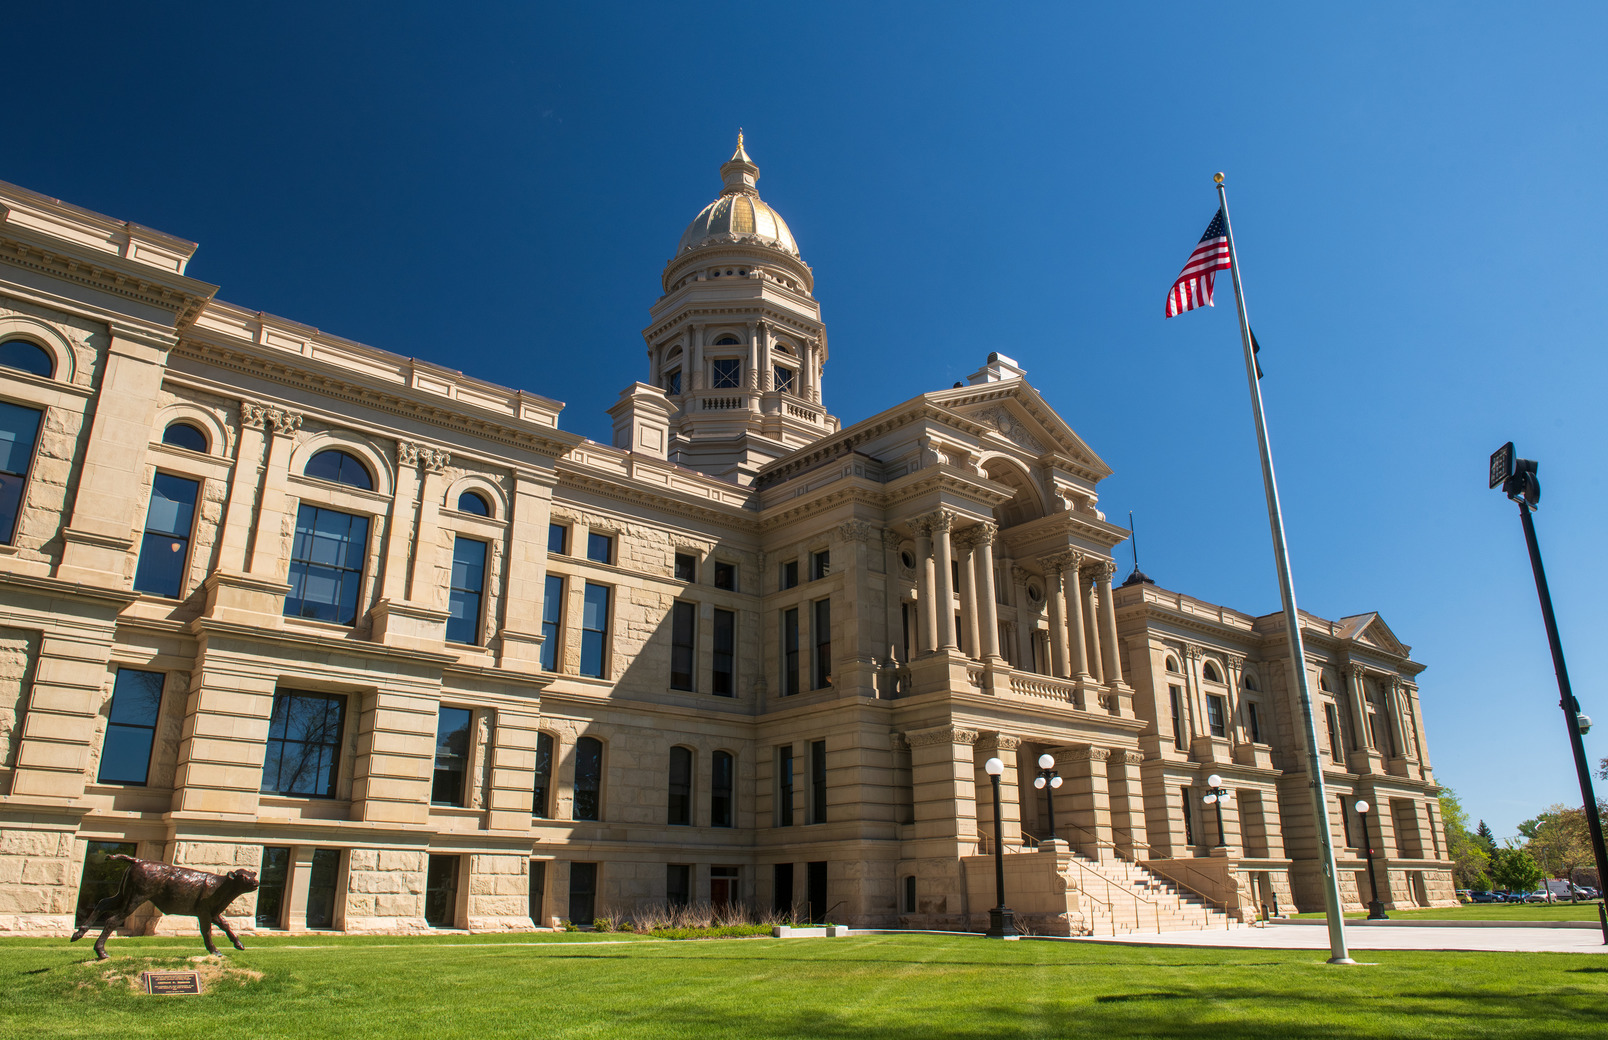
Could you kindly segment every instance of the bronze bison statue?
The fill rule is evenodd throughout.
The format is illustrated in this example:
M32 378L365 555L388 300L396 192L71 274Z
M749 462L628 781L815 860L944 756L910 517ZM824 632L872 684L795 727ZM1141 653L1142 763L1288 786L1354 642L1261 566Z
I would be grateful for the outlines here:
M210 930L215 923L222 929L236 949L245 949L221 914L237 897L260 887L254 871L236 870L220 875L122 855L111 855L110 859L126 860L131 864L123 875L115 894L98 902L90 914L73 933L70 941L76 942L96 926L104 927L94 946L98 959L108 959L104 944L111 932L124 924L128 917L148 900L166 915L195 915L207 952L217 955Z

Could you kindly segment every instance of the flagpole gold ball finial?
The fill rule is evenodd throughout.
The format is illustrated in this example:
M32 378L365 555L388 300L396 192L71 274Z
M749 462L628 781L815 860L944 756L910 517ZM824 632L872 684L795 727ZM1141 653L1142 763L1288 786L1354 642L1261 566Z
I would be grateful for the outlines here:
M1224 174L1221 172L1217 172L1219 173L1214 174L1214 182L1221 185L1224 181Z

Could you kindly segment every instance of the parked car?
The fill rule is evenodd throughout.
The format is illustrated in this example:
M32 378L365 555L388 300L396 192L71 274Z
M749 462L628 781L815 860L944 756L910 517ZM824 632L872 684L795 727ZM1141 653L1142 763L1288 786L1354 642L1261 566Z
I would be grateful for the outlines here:
M1472 901L1471 890L1459 889L1454 892L1461 903L1465 904Z
M1475 890L1470 893L1470 900L1474 903L1495 903L1505 901L1503 896L1499 893L1489 890Z
M1551 892L1544 890L1535 891L1521 894L1523 901L1527 903L1547 903L1554 902L1556 898Z

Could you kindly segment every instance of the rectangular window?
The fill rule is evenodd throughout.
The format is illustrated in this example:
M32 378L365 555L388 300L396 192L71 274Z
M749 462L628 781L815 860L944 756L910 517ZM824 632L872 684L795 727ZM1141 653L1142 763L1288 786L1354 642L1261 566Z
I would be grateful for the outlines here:
M97 903L116 894L128 865L122 861L109 859L112 855L137 856L137 843L131 842L89 841L87 845L77 908L77 918L80 922L86 919Z
M1176 749L1183 750L1186 746L1186 735L1182 715L1182 691L1180 687L1174 685L1169 687L1169 694L1174 744Z
M587 559L594 562L609 564L613 562L614 536L595 532L588 532Z
M713 754L711 781L711 827L732 827L734 823L734 758L729 752L718 751Z
M306 915L307 927L315 929L329 929L335 926L335 910L341 854L339 849L318 848L314 850L309 877L306 905Z
M543 640L540 652L542 670L550 672L558 671L558 653L563 610L564 580L561 576L548 574L545 579L542 625Z
M292 589L285 602L284 616L300 617L346 625L355 623L368 537L369 519L302 503L298 510L288 580Z
M683 864L668 864L667 868L666 881L666 902L672 908L684 908L690 905L691 897L691 866Z
M263 847L260 868L256 915L255 919L257 927L275 929L283 927L283 902L288 882L291 851L290 847Z
M481 608L484 588L487 542L455 536L454 543L446 637L449 642L475 645L479 643Z
M1350 810L1345 793L1338 796L1339 808L1345 847L1350 848L1356 847L1351 826Z
M678 396L682 393L681 384L681 371L677 369L666 374L664 378L664 389L668 396Z
M785 696L797 694L800 688L799 679L799 617L797 608L791 608L784 611L782 617L782 661L781 694Z
M917 888L915 875L906 875L903 880L903 890L904 894L903 905L903 913L915 913L917 902L916 896Z
M1337 709L1333 703L1325 703L1324 708L1331 759L1338 764L1344 764L1344 754L1340 737L1340 728Z
M439 928L450 928L454 926L456 913L458 874L460 857L455 855L429 855L425 891L425 920L429 926Z
M823 823L827 821L827 794L826 741L812 741L810 749L811 792L810 815L810 823Z
M773 368L774 390L789 393L794 393L795 374L793 370L780 366Z
M436 805L461 806L465 804L465 781L468 761L471 729L471 712L467 709L441 706L438 717L438 731L432 787L431 802Z
M276 692L264 760L262 790L266 794L330 798L335 796L346 700L344 696L283 690Z
M814 651L812 659L812 689L827 687L832 677L830 599L823 599L813 603L812 635L814 643Z
M1257 704L1247 700L1246 707L1247 720L1252 743L1259 744L1263 743Z
M784 590L796 587L799 582L799 564L797 559L782 562L780 566L779 589Z
M42 419L42 411L0 402L0 544L12 545L24 491Z
M725 562L716 562L714 573L714 585L718 589L737 591L737 564Z
M1217 737L1227 737L1226 710L1224 700L1220 695L1207 695L1206 702L1210 735Z
M533 923L540 927L545 926L545 880L547 861L541 860L530 860L529 865L528 894L528 908L529 916Z
M570 879L569 920L576 925L590 925L595 919L595 898L597 878L597 864L593 862L578 862L570 864Z
M195 507L199 492L199 481L157 472L154 478L134 582L134 591L170 598L179 598L184 587Z
M777 801L775 819L775 826L791 826L793 822L794 796L794 753L792 745L783 745L776 748L777 772Z
M772 903L774 911L790 920L794 919L793 895L794 883L794 865L790 863L778 863L773 865L773 898Z
M735 653L735 612L717 609L713 612L713 640L711 692L716 695L730 697L735 695L734 669Z
M1191 793L1190 788L1182 788L1180 791L1182 800L1183 818L1186 844L1192 846L1196 843L1192 808Z
M546 818L550 817L551 785L554 745L552 735L539 732L537 741L533 791L533 817Z
M698 560L696 556L688 554L676 553L674 559L674 573L676 580L690 583L697 581L697 566Z
M610 606L610 587L586 582L584 594L583 608L580 675L598 678L605 678L605 661L608 638Z
M670 748L668 784L668 824L682 826L691 825L693 755L690 749L678 746Z
M731 866L712 866L710 872L710 903L717 911L728 907L740 899L739 887L740 868Z
M165 673L119 668L115 677L112 699L96 782L141 785L147 784L150 760L161 703Z
M583 737L578 740L575 747L574 790L571 819L583 821L600 821L600 803L602 743L595 738Z
M711 387L717 389L728 389L739 388L741 384L741 361L737 359L716 359L711 362Z
M691 691L695 689L694 665L695 657L696 604L676 600L672 605L670 685L672 689Z
M549 524L548 552L563 555L567 553L567 548L569 529L566 525L554 522Z
M830 550L822 550L811 554L810 559L810 581L823 579L830 574Z

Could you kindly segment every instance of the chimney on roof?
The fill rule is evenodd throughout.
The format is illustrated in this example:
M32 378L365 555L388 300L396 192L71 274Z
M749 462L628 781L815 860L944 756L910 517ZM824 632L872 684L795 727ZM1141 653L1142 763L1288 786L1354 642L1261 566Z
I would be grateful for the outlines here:
M1025 377L1025 371L1012 359L998 352L992 352L988 356L986 365L967 378L970 385L1002 381L1008 379Z

